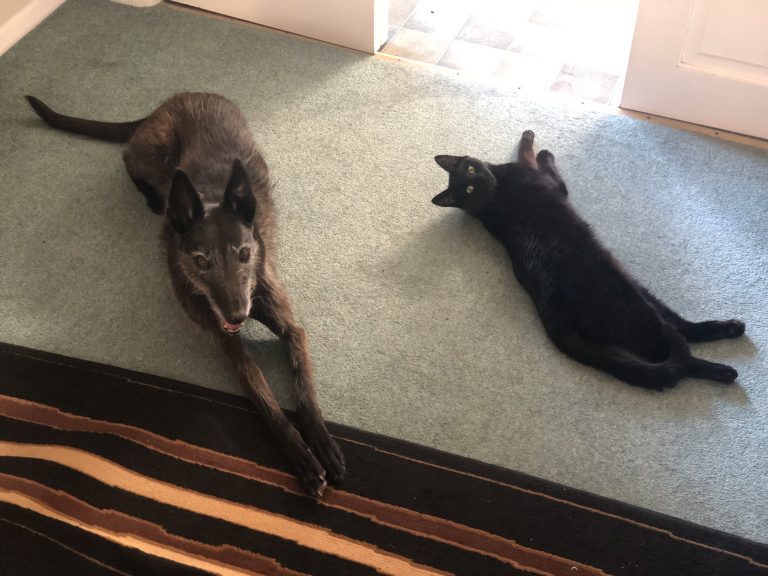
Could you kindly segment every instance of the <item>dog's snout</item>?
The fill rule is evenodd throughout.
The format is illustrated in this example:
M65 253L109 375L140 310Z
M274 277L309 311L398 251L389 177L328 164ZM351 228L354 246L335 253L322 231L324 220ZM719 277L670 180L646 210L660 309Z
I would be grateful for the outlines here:
M226 314L227 320L233 324L239 324L245 321L248 315L249 310L248 301L238 297L230 298L229 306Z
M249 294L239 289L239 285L234 282L234 278L222 275L219 282L211 286L211 303L219 318L224 322L230 326L240 326L247 318L250 312L251 304Z
M229 324L236 325L242 324L246 320L247 316L243 314L232 314L228 315L226 319Z

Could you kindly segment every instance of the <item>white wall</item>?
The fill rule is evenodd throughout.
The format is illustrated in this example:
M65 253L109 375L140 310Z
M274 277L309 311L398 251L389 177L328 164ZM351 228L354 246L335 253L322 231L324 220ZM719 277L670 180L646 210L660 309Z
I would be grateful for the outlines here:
M181 3L270 27L371 53L375 52L386 39L387 33L388 0L174 0Z
M305 36L371 53L375 52L387 38L388 0L174 0L179 2ZM66 0L0 0L0 53L1 55ZM151 6L161 0L112 0L118 2L140 6Z
M0 0L0 56L64 2L66 0Z
M0 28L8 22L11 18L13 16L26 6L32 4L34 0L0 0Z

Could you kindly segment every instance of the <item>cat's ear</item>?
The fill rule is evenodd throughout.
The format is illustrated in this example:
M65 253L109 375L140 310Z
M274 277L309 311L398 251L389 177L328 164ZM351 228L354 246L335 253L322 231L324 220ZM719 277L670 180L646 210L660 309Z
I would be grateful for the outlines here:
M462 159L462 157L458 156L443 155L439 155L434 158L436 163L442 168L448 172L451 173Z
M434 197L432 200L433 204L443 207L458 207L455 198L449 188Z

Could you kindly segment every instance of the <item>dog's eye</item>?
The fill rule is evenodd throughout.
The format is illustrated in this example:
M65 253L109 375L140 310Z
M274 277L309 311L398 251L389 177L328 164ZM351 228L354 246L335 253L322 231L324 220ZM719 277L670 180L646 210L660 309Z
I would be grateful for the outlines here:
M472 174L476 173L475 172L475 168L474 167L470 165L467 169L467 173Z
M199 269L205 269L207 268L209 263L207 259L202 255L197 255L194 257L194 261L196 265Z
M471 194L474 190L474 187L470 185L466 188L466 192L467 194Z
M239 260L244 263L249 261L251 256L251 252L249 248L242 248L239 252Z

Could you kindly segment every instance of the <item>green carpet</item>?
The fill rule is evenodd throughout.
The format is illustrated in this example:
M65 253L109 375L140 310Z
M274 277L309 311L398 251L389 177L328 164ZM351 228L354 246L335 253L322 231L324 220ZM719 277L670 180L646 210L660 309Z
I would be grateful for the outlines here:
M298 313L310 336L321 403L328 419L476 458L758 540L768 541L768 353L768 232L768 153L564 103L529 100L440 74L249 26L159 7L139 10L100 0L71 0L0 59L0 340L191 382L226 391L238 391L237 383L221 354L187 319L173 298L158 238L160 220L149 211L122 168L121 147L52 131L34 116L21 95L34 94L66 113L121 121L141 117L174 91L216 91L236 101L246 114L272 168L280 214L280 266ZM547 340L528 298L514 279L506 254L473 219L429 203L448 181L431 158L438 153L471 154L496 162L509 158L521 131L528 127L556 154L574 204L618 257L658 295L691 319L738 317L746 321L748 338L694 347L703 358L731 363L741 372L737 385L729 388L690 379L663 395L635 389L563 357ZM283 400L290 385L284 347L253 323L244 332Z

